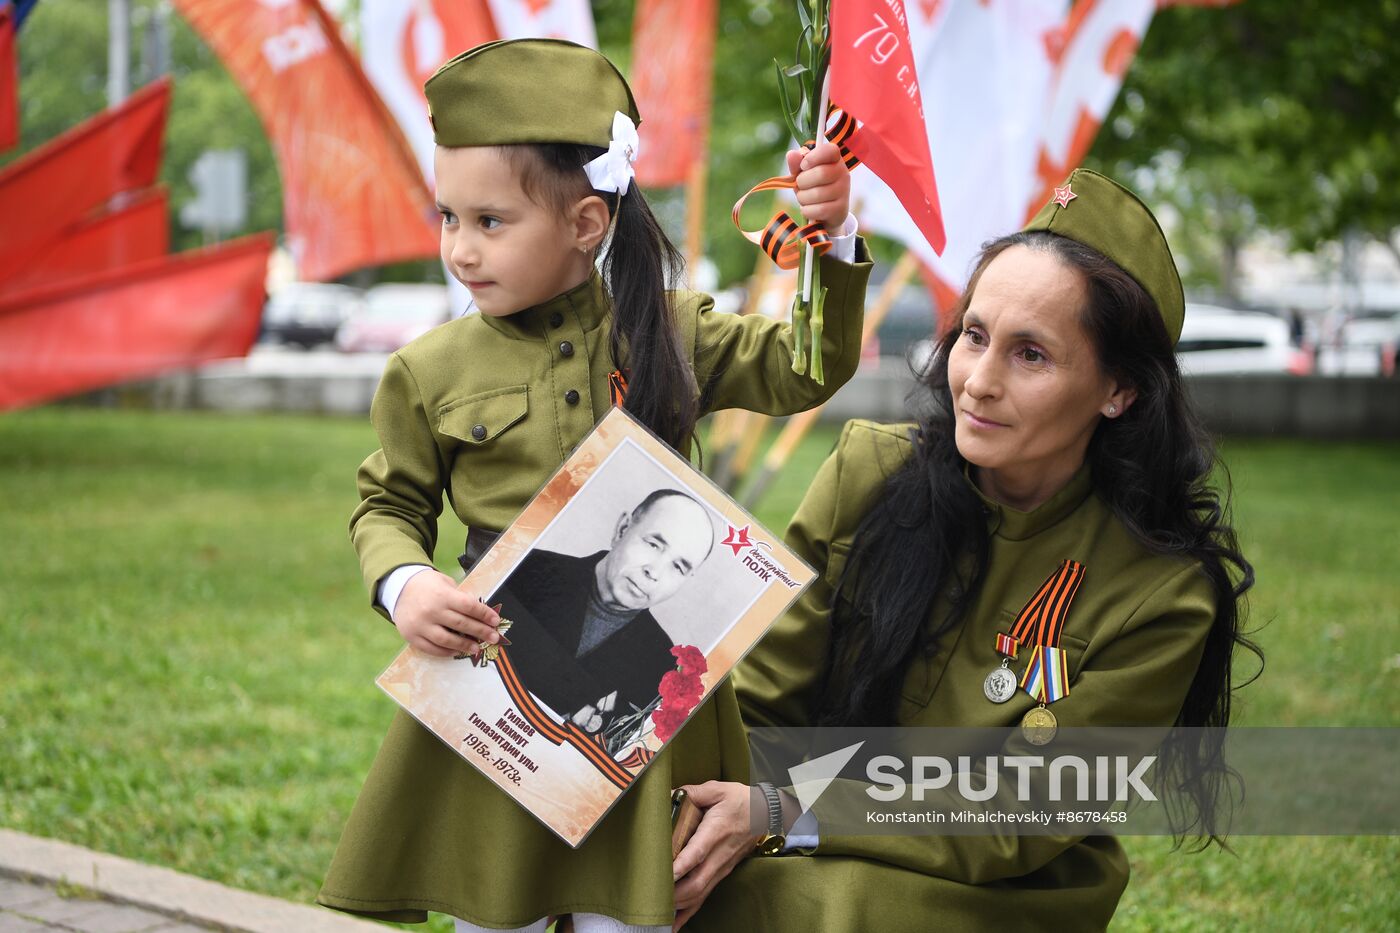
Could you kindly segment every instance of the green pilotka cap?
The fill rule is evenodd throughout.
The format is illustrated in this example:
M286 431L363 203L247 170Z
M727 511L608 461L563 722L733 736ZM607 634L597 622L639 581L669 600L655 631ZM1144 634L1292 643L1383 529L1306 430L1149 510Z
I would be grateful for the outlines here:
M1075 170L1045 205L1024 228L1025 232L1043 230L1077 241L1103 254L1132 276L1155 301L1173 345L1177 342L1182 329L1185 307L1182 285L1164 234L1152 213L1132 192L1103 175L1083 168Z
M566 143L609 147L615 113L622 112L638 125L641 119L627 81L610 61L595 50L564 40L530 38L489 42L462 53L442 65L424 85L436 144L449 147L460 147L541 143Z

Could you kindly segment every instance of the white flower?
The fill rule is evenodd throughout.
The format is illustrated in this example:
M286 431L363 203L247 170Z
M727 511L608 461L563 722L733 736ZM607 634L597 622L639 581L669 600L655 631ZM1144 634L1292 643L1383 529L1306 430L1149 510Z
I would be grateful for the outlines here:
M635 125L627 115L621 112L615 112L608 151L585 165L584 169L594 189L600 191L626 193L635 174L634 167L640 148L640 141Z

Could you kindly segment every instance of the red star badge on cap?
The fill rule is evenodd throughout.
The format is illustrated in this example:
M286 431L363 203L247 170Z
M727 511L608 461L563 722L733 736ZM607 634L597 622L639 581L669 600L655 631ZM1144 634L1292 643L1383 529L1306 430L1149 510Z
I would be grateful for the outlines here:
M1072 192L1070 183L1060 187L1055 187L1052 199L1062 207L1067 207L1070 201L1078 197L1078 195Z
M732 548L736 557L741 550L747 547L751 547L752 543L748 536L749 526L737 529L730 524L728 536L721 543Z

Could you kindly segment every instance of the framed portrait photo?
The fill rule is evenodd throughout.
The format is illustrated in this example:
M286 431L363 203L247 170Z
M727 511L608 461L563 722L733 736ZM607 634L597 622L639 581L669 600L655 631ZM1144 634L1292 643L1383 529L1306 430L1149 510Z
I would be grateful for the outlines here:
M810 583L816 574L711 481L618 407L602 420L473 566L462 585L499 610L503 642L458 659L436 658L406 647L377 680L377 684L412 715L572 847L580 844L723 679Z

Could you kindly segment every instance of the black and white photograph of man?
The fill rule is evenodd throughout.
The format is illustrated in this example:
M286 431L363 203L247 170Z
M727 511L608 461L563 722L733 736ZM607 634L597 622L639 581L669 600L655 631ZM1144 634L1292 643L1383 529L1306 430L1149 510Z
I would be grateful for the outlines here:
M725 567L707 568L725 530L721 518L640 450L624 447L596 472L489 598L512 623L510 655L524 687L559 717L593 734L654 704L662 676L677 665L670 649L677 644L695 644L703 651L715 644L759 590L742 577L724 585Z

